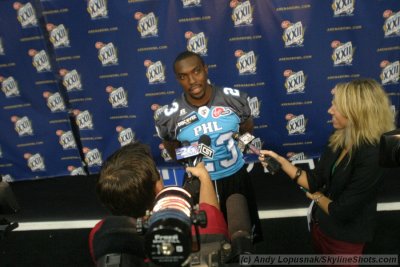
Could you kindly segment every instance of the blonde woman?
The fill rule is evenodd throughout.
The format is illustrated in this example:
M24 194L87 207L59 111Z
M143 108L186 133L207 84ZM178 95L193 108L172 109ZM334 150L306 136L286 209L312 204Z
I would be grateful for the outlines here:
M365 243L372 240L377 210L377 194L384 171L378 164L379 156L379 142L381 134L395 128L393 114L390 107L390 101L382 88L374 79L360 79L345 83L338 84L332 92L333 100L328 112L332 117L332 124L335 130L329 139L329 143L322 155L314 171L306 172L293 165L289 161L272 151L262 150L261 162L267 154L281 163L282 169L294 182L308 191L305 196L314 201L311 228L313 246L316 253L327 254L347 254L358 255L362 254Z

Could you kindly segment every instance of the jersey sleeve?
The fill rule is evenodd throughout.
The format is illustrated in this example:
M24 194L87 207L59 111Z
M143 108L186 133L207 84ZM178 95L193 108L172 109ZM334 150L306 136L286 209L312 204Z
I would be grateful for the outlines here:
M229 88L230 87L225 87L223 88L222 89L222 94L225 100L229 107L231 107L239 117L241 123L253 117L252 115L252 111L250 107L248 94L237 89Z
M163 106L155 111L154 114L154 118L155 126L158 136L163 140L174 140L176 139L176 135L175 130L177 120L177 116L176 116L179 109L179 105L177 101L173 101L171 105L167 105Z

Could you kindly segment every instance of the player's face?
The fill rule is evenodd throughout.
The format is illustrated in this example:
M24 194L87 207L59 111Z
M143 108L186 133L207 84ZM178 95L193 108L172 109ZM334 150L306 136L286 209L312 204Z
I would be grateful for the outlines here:
M200 100L207 96L206 92L210 85L207 83L208 75L208 71L207 66L203 65L200 59L195 56L191 56L175 63L175 68L176 78L179 83L182 87L189 101L191 100L196 101Z

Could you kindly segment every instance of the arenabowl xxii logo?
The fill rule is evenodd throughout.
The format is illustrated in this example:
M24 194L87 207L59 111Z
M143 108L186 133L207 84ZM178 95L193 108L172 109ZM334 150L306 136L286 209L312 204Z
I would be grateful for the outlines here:
M97 166L101 166L102 164L102 155L98 149L97 148L93 149L90 149L86 147L84 147L83 150L83 152L85 156L84 160L89 167Z
M46 23L46 28L49 33L49 39L55 49L61 48L64 47L68 47L70 46L70 42L68 34L68 31L63 24L61 24L57 26L51 23Z
M197 34L196 34L190 31L186 31L188 32L185 32L185 37L187 40L187 47L188 51L189 51L199 54L203 56L206 56L208 51L207 44L208 41L204 33L205 32L201 32Z
M121 147L130 143L133 143L135 140L135 132L133 132L131 128L125 128L121 126L118 126L117 125L116 130L118 133L118 140L121 146Z
M289 152L286 154L286 158L287 157L289 161L303 160L307 159L307 157L304 152L299 152L297 153L293 152Z
M201 6L201 0L181 0L184 8L194 7L198 7Z
M109 95L109 97L108 99L112 106L112 108L123 108L128 107L128 101L127 92L123 87L115 88L111 85L106 87L106 91Z
M69 149L73 149L77 147L72 131L69 131L65 132L62 130L58 130L57 129L56 134L59 138L59 143L62 147L65 150Z
M82 86L80 74L74 69L70 71L69 71L66 69L61 69L60 68L59 73L63 80L63 82L62 82L64 86L68 92L77 91L78 91L82 90Z
M345 16L352 16L355 8L355 0L333 0L332 4L331 6L334 13L333 15L334 17Z
M7 78L0 76L1 89L7 98L16 97L20 96L20 92L19 90L17 81L11 76Z
M35 27L38 26L38 21L37 19L35 10L30 2L29 2L24 5L22 3L18 2L14 2L13 4L13 8L17 11L17 18L23 28Z
M34 49L29 49L28 53L32 58L32 64L36 69L38 73L45 72L49 72L51 71L51 67L50 63L49 58L45 50L38 51Z
M245 51L239 49L235 51L234 55L237 57L236 66L239 72L239 75L254 74L256 74L257 68L257 58L254 52L255 51L243 52Z
M252 26L253 18L253 8L248 0L247 1L231 0L230 3L230 7L233 9L231 17L234 23L235 28L236 27L245 26Z
M5 55L5 52L3 42L3 40L0 36L0 55Z
M33 129L31 120L26 116L24 116L21 118L17 116L13 116L12 115L11 120L14 124L14 128L17 133L18 133L19 137L28 136L34 135L33 134Z
M102 66L118 65L118 55L117 50L113 43L104 44L103 42L96 42L95 45L96 49L98 49L98 58L102 64Z
M382 83L382 85L393 84L395 84L399 83L400 75L400 61L390 62L388 60L384 60L379 64L382 69L380 76Z
M94 128L93 121L91 113L87 110L86 110L82 112L80 110L76 109L72 111L75 117L75 121L80 130L91 130Z
M383 28L385 38L388 37L399 37L400 35L400 12L399 10L396 14L391 10L385 10L382 16L386 19L385 20Z
M331 57L335 66L348 66L352 65L353 57L355 50L352 45L352 42L341 43L341 42L337 40L333 40L335 41L332 41L331 46L333 48L333 52Z
M294 114L290 114L290 113L285 116L285 119L288 121L286 127L287 130L289 135L304 134L306 130L306 125L307 121L304 115L303 114L296 116Z
M87 3L87 10L90 15L92 20L99 19L107 18L108 17L107 0L88 0Z
M294 72L290 69L288 69L284 71L283 76L286 77L285 83L285 87L287 92L287 94L300 93L304 93L306 80L307 78L303 71L302 70L300 71Z
M303 46L305 29L303 26L301 21L294 23L289 22L291 21L286 20L281 22L281 26L284 31L282 36L283 42L284 40L285 47L299 47Z
M27 164L30 169L34 172L39 171L43 171L47 168L45 168L44 158L39 154L41 153L37 153L33 155L29 153L25 153L23 157L27 160Z
M70 165L67 168L67 169L70 173L71 176L84 175L84 176L87 175L86 171L82 168L84 167L77 167Z
M152 84L165 83L165 65L160 61L152 62L152 61L148 59L144 61L144 65L146 68L146 76L149 82L149 84Z
M9 183L14 181L14 178L9 174L4 174L2 175L3 181L4 181Z
M247 100L248 101L251 112L252 117L254 118L258 118L260 114L260 110L261 102L258 98L258 97L254 96L256 97L248 97Z
M59 92L57 92L53 94L47 91L45 91L44 93L43 91L43 96L47 101L47 105L51 111L52 112L58 112L65 111L66 109L66 107L64 101Z
M152 12L145 14L141 12L136 12L134 15L134 19L138 20L137 29L139 32L142 38L151 37L157 37L158 35L158 20L154 13Z

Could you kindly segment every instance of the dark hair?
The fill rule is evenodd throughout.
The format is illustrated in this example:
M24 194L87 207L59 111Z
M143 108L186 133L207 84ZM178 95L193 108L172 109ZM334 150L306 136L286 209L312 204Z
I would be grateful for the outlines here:
M176 63L184 59L191 57L197 57L200 61L203 66L205 65L205 63L203 59L199 54L189 51L185 51L178 54L178 55L175 59L173 65L173 69L175 74L175 67Z
M151 155L150 149L147 145L136 142L122 147L111 155L103 164L98 181L97 180L96 190L100 200L105 207L109 209L113 215L121 215L130 216L136 218L145 215L146 210L152 207L155 197L155 190L156 182L161 178Z

